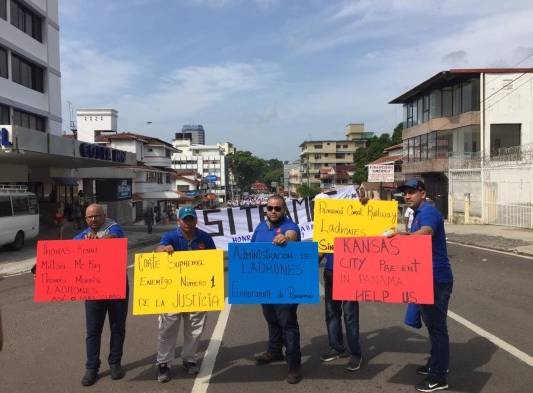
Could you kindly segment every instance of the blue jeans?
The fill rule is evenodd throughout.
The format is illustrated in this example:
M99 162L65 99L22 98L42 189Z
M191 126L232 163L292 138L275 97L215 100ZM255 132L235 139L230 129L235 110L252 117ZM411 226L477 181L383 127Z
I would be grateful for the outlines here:
M285 355L289 366L296 366L301 364L300 337L299 327L297 319L297 304L263 304L262 307L263 314L268 324L269 338L268 351L275 354L282 353L282 347L285 346Z
M445 377L448 372L449 366L449 339L447 327L447 314L449 301L453 287L453 282L447 283L440 283L434 282L434 305L420 305L422 319L428 330L431 344L430 357L427 364L429 371L429 375L436 377Z
M346 332L346 340L348 352L352 355L361 355L359 339L359 303L355 301L348 301L332 300L332 294L333 276L332 271L324 269L323 277L324 279L325 301L325 314L328 337L330 347L338 352L345 352L346 349L343 342L343 334L341 321L341 317L344 317L344 324Z
M99 370L100 364L100 356L101 336L107 312L109 315L109 323L111 332L110 343L110 350L108 360L108 364L120 364L123 352L123 345L125 338L125 333L126 319L128 311L129 286L127 281L126 286L126 299L116 300L91 300L85 301L86 323L86 347L87 357L86 368Z

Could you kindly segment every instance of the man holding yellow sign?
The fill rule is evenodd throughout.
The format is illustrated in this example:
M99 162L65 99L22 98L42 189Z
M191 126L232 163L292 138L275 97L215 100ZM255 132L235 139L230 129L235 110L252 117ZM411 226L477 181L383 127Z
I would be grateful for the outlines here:
M206 311L202 312L187 312L168 314L163 314L159 316L157 360L158 371L157 380L162 383L170 381L170 364L174 358L176 344L180 321L183 319L184 343L181 355L183 362L183 367L188 373L193 375L199 372L197 361L197 350L206 320ZM212 239L207 233L196 228L197 222L197 216L193 207L187 206L181 208L178 215L180 227L173 231L164 234L156 251L172 253L176 251L209 250L216 248Z

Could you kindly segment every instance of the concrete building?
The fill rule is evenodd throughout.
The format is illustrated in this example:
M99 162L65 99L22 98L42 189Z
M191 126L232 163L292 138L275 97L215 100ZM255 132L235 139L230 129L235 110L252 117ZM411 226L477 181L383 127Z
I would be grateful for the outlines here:
M231 196L232 192L229 181L227 161L227 155L235 151L235 149L231 143L212 145L192 144L190 139L177 139L173 141L173 146L182 152L172 154L172 166L176 171L185 170L192 170L200 174L205 191L216 195L220 203L225 203Z
M345 134L348 139L342 140L323 140L305 141L300 145L301 179L302 184L315 185L323 189L334 187L337 185L348 185L352 184L351 175L355 169L352 165L354 161L353 155L357 149L367 146L369 139L373 137L374 132L364 132L364 123L351 123L346 125L346 129Z
M283 192L291 194L296 194L296 189L300 184L292 183L290 181L296 181L296 178L294 176L295 172L298 172L298 178L301 184L301 178L299 174L301 165L300 160L296 160L291 163L290 164L287 160L284 164L283 169Z
M78 140L94 143L97 136L116 133L118 129L118 111L114 109L78 109L76 112L77 136Z
M58 205L66 205L78 200L78 192L82 183L79 171L83 168L106 168L105 174L122 177L122 170L109 171L110 167L119 167L136 164L134 155L119 150L92 144L62 135L60 80L58 8L58 0L0 0L0 128L1 132L0 151L0 183L4 185L24 185L38 196L41 223L51 223L54 212ZM87 188L85 201L90 202L95 190ZM127 189L127 184L121 183L122 190ZM112 191L119 192L118 188Z
M430 196L434 199L437 206L444 214L448 214L450 157L465 169L476 163L497 155L505 149L533 143L533 105L531 94L533 68L486 68L482 69L453 69L440 72L389 102L404 105L403 156L402 171L406 177L418 177L425 181ZM483 216L483 208L479 204L478 215ZM478 189L482 190L478 183Z
M61 100L59 42L58 0L1 0L0 5L0 125L11 125L61 136Z
M191 141L191 144L198 144L205 145L205 131L202 125L184 125L181 132L175 133L175 140L187 140Z

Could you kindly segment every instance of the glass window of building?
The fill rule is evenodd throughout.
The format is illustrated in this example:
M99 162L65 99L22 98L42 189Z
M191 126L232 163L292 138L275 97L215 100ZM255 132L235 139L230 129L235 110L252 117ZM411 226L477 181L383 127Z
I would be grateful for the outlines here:
M429 95L425 95L423 98L423 116L422 118L423 122L427 122L429 120L430 116L430 97Z
M420 161L420 136L418 136L413 138L414 140L414 151L413 155L414 157L414 161Z
M472 108L471 110L475 111L479 111L480 109L480 83L479 79L473 79L472 81L471 79L472 89Z
M7 20L7 10L6 5L7 1L5 0L0 0L0 18Z
M417 124L422 124L423 120L423 99L421 96L417 101Z
M438 118L442 116L442 94L440 89L437 89L432 91L430 97L430 118L432 119L434 118Z
M13 0L12 0L10 5L11 9L11 24L35 39L40 42L42 42L42 20L41 16L40 16L18 2Z
M436 132L432 132L428 134L427 149L427 158L430 159L435 159L436 147Z
M13 124L19 126L36 130L44 132L46 131L46 122L44 118L30 113L14 109L13 112Z
M504 149L516 146L520 146L521 142L521 124L520 123L516 124L490 124L490 146L491 156L500 154L502 149Z
M437 145L436 158L440 159L449 157L449 152L453 151L453 132L449 131L441 131L437 133Z
M418 123L418 118L417 105L417 101L415 101L411 103L412 117L412 121L411 126L417 125Z
M402 144L403 150L403 160L406 162L410 161L409 160L408 142L408 140L403 140Z
M461 112L467 112L472 110L472 85L470 82L466 82L462 84L462 97Z
M0 125L7 125L11 124L10 120L9 111L9 107L2 105L0 105Z
M453 90L451 87L447 87L442 89L442 116L444 117L448 117L453 115Z
M408 142L409 144L409 162L411 162L415 161L414 156L415 158L414 151L414 142L415 144L414 138L409 138Z
M427 160L428 154L427 150L428 148L428 134L424 134L420 136L420 158L422 161Z
M462 96L461 89L461 84L459 84L453 87L453 116L458 116L461 112L461 100Z
M44 92L44 72L42 68L29 62L14 54L12 54L11 56L12 62L12 79L13 81L31 89L41 92Z
M7 78L8 78L8 60L7 52L4 48L0 47L0 77Z

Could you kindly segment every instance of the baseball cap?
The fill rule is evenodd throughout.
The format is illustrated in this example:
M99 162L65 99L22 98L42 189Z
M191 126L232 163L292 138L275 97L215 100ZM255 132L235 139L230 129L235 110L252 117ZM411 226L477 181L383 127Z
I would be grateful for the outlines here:
M189 206L184 206L179 210L179 214L178 215L179 219L183 219L187 217L190 217L197 218L197 215L193 207Z
M404 181L406 182L397 188L402 192L406 192L409 189L422 190L426 190L425 185L422 180L414 179L410 179L406 181Z

